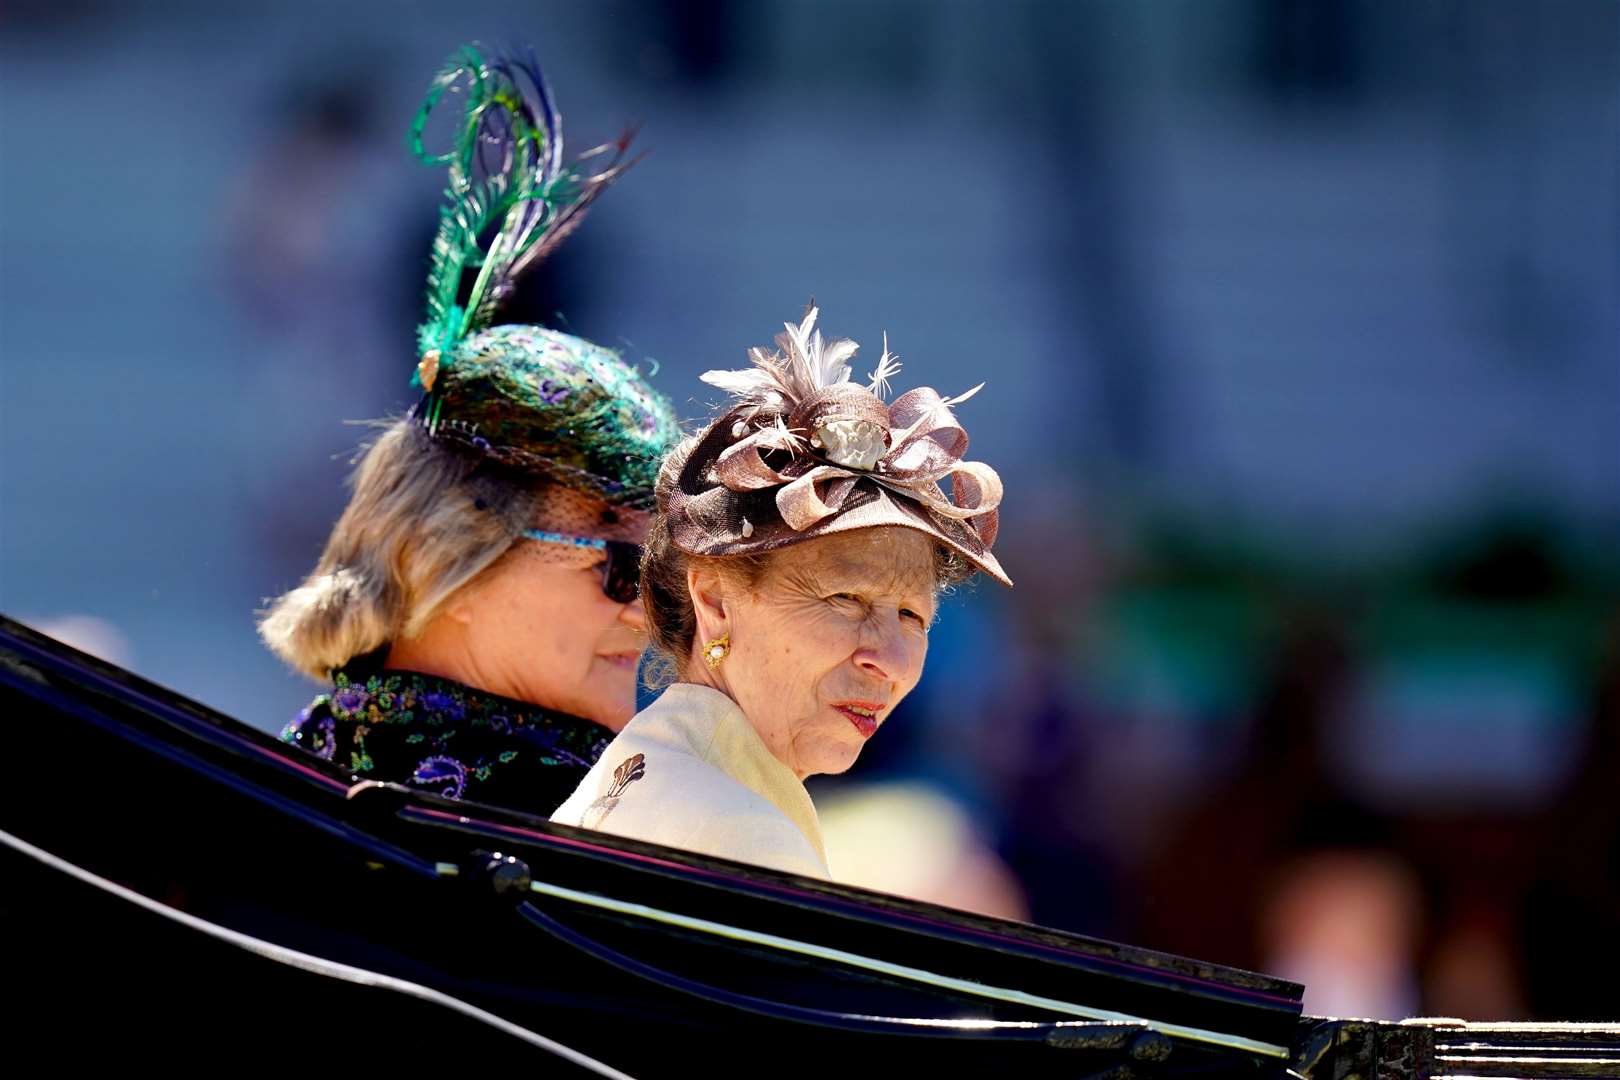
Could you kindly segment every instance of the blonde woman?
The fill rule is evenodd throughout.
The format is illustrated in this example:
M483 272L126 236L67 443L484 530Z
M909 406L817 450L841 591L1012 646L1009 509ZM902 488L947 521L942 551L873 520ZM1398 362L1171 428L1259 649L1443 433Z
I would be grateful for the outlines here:
M448 205L441 218L414 381L424 395L409 417L391 423L363 457L353 479L353 494L310 577L270 605L259 624L262 638L284 661L332 686L286 728L282 737L365 778L406 783L440 794L548 814L563 800L634 711L636 669L645 639L644 613L636 593L640 543L646 535L658 461L679 435L668 403L614 353L586 340L533 325L490 325L517 275L563 237L596 194L622 170L623 142L602 150L608 160L590 175L562 162L559 125L531 59L488 58L468 47L436 78L414 128L423 158L449 167ZM466 118L450 151L432 155L420 146L427 114L448 91L463 100Z

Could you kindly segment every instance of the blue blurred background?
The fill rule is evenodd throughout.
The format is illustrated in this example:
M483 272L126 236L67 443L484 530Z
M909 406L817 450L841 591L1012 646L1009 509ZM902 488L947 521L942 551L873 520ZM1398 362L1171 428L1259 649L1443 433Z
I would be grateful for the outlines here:
M945 608L924 681L849 778L816 783L838 862L880 887L1294 976L1320 1013L1620 1017L1620 989L1578 972L1620 943L1620 510L1620 7L1606 0L1178 0L1102 3L999 0L235 3L8 0L0 25L0 609L271 731L317 689L279 667L253 636L253 611L306 573L344 499L342 482L365 421L409 407L414 327L441 177L408 156L404 133L428 77L459 42L536 43L579 151L637 122L651 151L526 290L511 316L561 325L643 360L689 420L713 402L696 374L738 364L815 296L825 329L878 349L883 331L907 367L897 386L988 387L960 411L975 447L1008 481L999 549L1018 589L969 588Z

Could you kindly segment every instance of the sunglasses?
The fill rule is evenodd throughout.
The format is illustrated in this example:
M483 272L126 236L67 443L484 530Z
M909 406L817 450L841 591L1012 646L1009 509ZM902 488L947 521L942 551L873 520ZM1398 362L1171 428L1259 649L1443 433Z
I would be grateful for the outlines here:
M639 568L642 555L641 545L628 542L527 529L520 534L527 539L604 551L606 556L602 564L602 589L605 596L617 603L629 603L635 600L639 591Z

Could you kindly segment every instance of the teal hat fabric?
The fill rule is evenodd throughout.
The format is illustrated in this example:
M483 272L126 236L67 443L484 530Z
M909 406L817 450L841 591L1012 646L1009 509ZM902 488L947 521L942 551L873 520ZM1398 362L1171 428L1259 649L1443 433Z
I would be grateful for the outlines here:
M428 427L436 438L452 441L514 468L541 474L559 482L597 494L612 504L649 507L660 461L681 435L671 404L616 352L576 336L533 325L505 324L479 331L457 343L448 362L439 361L433 388L444 404Z

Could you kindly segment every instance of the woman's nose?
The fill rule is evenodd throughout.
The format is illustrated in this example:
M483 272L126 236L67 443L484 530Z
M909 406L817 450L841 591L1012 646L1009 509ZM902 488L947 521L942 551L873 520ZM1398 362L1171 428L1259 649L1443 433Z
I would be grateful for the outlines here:
M634 600L624 605L619 616L620 620L639 632L644 632L646 628L646 621L645 608L639 595Z
M888 682L903 685L916 674L911 670L915 665L914 652L899 624L890 626L876 627L866 633L854 657L855 664L869 674Z

